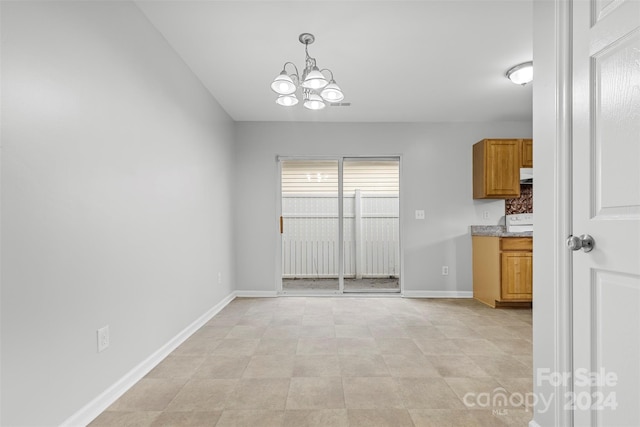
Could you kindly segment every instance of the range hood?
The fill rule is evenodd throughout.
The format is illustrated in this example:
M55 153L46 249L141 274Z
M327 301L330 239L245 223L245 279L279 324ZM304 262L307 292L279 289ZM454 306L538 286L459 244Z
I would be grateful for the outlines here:
M520 183L523 184L533 184L533 168L521 168L520 171Z

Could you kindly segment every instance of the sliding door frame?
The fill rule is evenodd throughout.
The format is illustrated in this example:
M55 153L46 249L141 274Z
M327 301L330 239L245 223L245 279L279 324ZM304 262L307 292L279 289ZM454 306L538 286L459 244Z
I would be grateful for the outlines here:
M382 161L398 161L399 185L399 221L398 221L400 268L399 286L400 294L388 294L388 296L403 295L404 259L404 254L402 242L402 207L401 203L403 190L402 179L402 155L386 155L382 156L370 155L345 155L323 156L294 156L276 155L276 211L274 228L276 232L275 245L275 286L278 296L307 296L366 295L368 294L349 293L345 294L344 289L344 224L343 165L345 160L356 161L365 161L369 160ZM338 253L339 258L338 273L338 291L324 291L314 290L310 292L287 292L283 291L282 268L282 236L280 232L280 219L282 215L282 162L287 160L302 161L338 161Z

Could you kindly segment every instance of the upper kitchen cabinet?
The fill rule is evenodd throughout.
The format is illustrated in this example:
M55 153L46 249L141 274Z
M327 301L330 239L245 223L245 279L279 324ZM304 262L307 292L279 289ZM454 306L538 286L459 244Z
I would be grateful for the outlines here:
M523 140L515 139L485 139L473 145L473 199L499 199L516 198L520 196L520 169L522 160L521 153L521 145Z
M520 168L533 168L533 143L532 139L522 139L521 142L521 150L520 148L521 156L521 161Z

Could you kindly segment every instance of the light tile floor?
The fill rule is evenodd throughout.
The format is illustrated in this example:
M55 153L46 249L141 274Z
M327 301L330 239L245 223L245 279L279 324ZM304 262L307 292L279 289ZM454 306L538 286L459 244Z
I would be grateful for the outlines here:
M532 364L531 309L492 309L473 300L461 299L407 299L395 297L356 297L328 298L282 297L257 299L239 298L233 301L96 419L90 426L257 426L261 427L344 426L438 426L527 426L532 410L519 402L532 389Z

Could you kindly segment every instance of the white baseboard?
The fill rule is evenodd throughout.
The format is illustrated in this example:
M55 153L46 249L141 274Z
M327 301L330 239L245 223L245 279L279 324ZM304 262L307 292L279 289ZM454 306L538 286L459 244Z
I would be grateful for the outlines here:
M410 298L473 298L473 291L403 291L403 297Z
M278 293L278 297L331 297L342 296L339 291L333 290L316 290L310 289L312 290L289 290Z
M391 297L400 295L391 293L386 294L350 293L340 294L337 292L322 292L288 291L280 294L276 291L241 291L234 291L236 297L258 298L265 297L292 296L336 297L337 295L342 296L373 297ZM403 297L414 298L473 298L473 291L404 291L402 294Z
M277 297L278 295L277 291L252 291L236 290L233 294L237 297L243 297L250 298L254 297L258 298L265 297Z
M129 372L90 402L62 423L61 426L67 427L86 426L98 416L141 379L182 343L218 313L236 297L236 293L232 292L220 302L206 312L146 359L139 364Z

